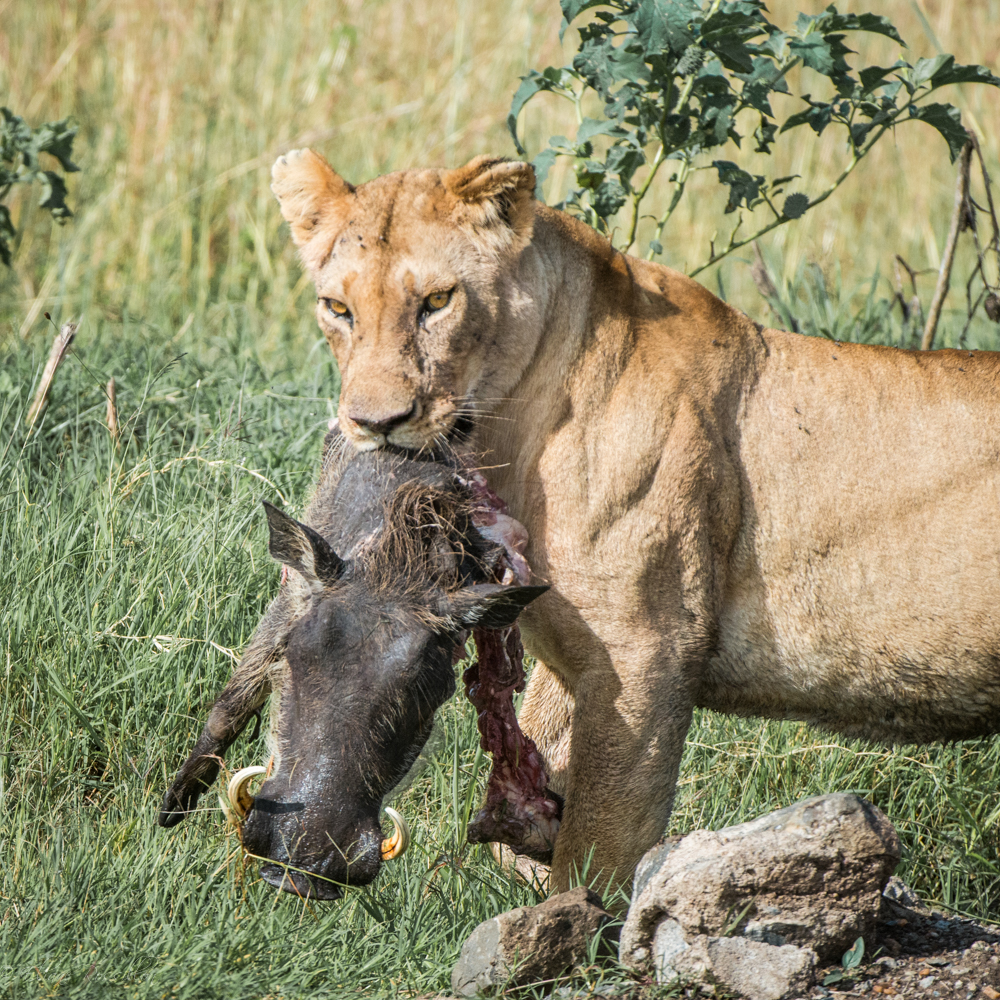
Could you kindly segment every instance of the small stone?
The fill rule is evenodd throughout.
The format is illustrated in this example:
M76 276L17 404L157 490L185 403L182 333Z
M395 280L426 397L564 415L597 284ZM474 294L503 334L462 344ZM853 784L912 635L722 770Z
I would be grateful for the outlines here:
M917 984L921 989L929 989L934 983L936 979L932 976L928 976L919 980Z
M906 908L918 910L924 909L922 902L913 890L908 887L901 879L894 875L889 880L883 892L884 897Z
M507 985L519 986L534 982L557 979L587 961L589 944L613 918L604 910L599 895L582 887L554 896L537 906L517 908L481 923L465 942L459 959L452 972L452 990L459 996L468 997Z

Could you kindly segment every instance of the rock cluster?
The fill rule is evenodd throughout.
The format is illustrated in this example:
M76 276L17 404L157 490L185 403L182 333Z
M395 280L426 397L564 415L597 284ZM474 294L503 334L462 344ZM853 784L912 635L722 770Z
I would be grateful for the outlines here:
M839 959L858 937L870 933L879 915L882 893L900 858L900 841L887 817L869 803L855 795L831 795L809 799L750 822L714 831L698 831L653 849L638 867L632 901L621 937L621 962L634 970L654 974L659 982L680 980L716 983L754 1000L782 1000L810 987L818 961Z
M808 992L821 965L838 961L859 937L871 935L880 912L882 894L900 858L900 842L892 824L877 808L855 795L837 794L809 799L743 824L669 839L646 853L636 872L631 905L620 938L620 961L628 968L661 982L710 983L751 1000L786 1000ZM555 896L540 905L509 911L481 924L468 939L452 975L452 989L459 997L557 979L586 963L594 936L610 937L616 928L595 892L582 888ZM894 881L887 894L891 898L910 892Z

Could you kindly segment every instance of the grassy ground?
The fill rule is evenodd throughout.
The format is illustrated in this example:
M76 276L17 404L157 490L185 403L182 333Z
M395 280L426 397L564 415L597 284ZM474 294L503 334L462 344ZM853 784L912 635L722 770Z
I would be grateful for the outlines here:
M6 572L0 575L0 605L4 610L0 776L0 995L11 997L323 997L353 992L419 994L444 990L461 941L476 923L504 908L534 901L533 893L503 877L481 850L464 844L464 825L481 794L484 775L470 706L460 697L443 709L439 735L422 771L397 802L415 826L415 848L376 885L331 906L305 908L291 896L277 896L240 865L236 842L207 798L203 813L168 833L153 826L158 801L278 582L267 553L260 499L278 495L301 504L308 490L336 376L325 353L291 358L285 368L267 367L256 355L254 339L236 323L209 363L102 329L66 363L41 428L26 439L22 419L43 355L26 347L8 350L0 368L5 394L0 415L0 535ZM691 732L672 831L719 826L825 791L856 789L892 816L906 845L903 875L929 899L974 915L1000 917L999 746L995 741L897 752L827 738L803 726L759 723L700 713ZM110 373L121 379L122 444L116 452L103 425L101 384ZM260 760L262 749L243 740L229 754L233 767Z
M154 827L157 802L278 582L265 548L259 501L276 495L303 504L338 380L311 318L311 301L266 186L269 163L284 148L312 142L354 181L407 164L457 163L482 150L511 151L502 123L517 74L561 59L553 0L342 2L7 2L0 1L0 100L35 121L71 113L81 122L72 224L56 229L24 199L14 205L21 236L13 271L0 273L0 621L0 997L310 997L441 992L464 935L481 919L534 897L502 876L462 832L484 782L471 710L462 698L443 709L439 739L400 803L415 828L415 846L377 885L331 907L307 908L256 883L211 807L170 834ZM903 873L930 901L1000 919L1000 747L994 742L890 753L865 744L837 742L800 726L737 721L702 713L691 733L672 832L736 821L821 791L855 789L869 796L896 821L906 847ZM871 162L817 217L764 250L814 332L905 344L908 335L879 303L890 293L884 279L868 297L870 277L900 251L917 267L932 266L946 229L953 180L942 142L913 129ZM900 0L891 12L919 54L944 50L996 66L1000 1ZM52 334L45 312L84 319L42 425L27 438L22 420ZM710 192L696 192L670 258L677 264L719 224ZM769 314L736 260L705 280L762 320ZM117 378L124 441L116 451L103 424L103 383ZM1000 119L995 95L973 91L952 98L986 126ZM790 171L822 176L829 150L802 141ZM565 130L554 107L526 123L538 137ZM234 766L256 762L262 750L241 741L230 754ZM979 324L968 344L998 347L994 332ZM984 145L995 167L998 136L984 130ZM773 5L780 19L797 5L782 0ZM946 315L944 341L957 337Z

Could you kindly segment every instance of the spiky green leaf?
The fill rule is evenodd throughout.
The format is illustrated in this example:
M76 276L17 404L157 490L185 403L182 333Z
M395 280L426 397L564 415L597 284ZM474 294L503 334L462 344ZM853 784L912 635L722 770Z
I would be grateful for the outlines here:
M968 136L965 129L962 125L960 111L951 104L930 104L911 108L909 117L916 120L923 121L935 128L945 139L948 145L951 162L955 161L968 140Z
M809 199L807 195L800 193L793 193L786 198L783 207L783 215L790 219L796 219L802 216L809 207Z
M725 212L730 214L742 205L749 207L759 198L761 190L765 185L765 178L760 175L752 175L731 161L715 160L711 165L717 169L719 183L728 186L730 190Z

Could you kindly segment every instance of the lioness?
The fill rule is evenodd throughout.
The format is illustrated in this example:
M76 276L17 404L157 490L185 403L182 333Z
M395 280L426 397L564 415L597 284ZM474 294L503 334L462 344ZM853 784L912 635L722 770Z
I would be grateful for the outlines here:
M278 159L272 187L317 290L317 317L341 369L340 427L359 450L392 444L416 450L465 435L480 450L490 483L530 532L528 558L539 580L553 586L521 616L526 648L539 660L525 697L520 722L541 748L565 807L552 858L552 887L562 891L593 845L592 869L621 884L666 827L693 707L814 723L849 736L896 742L967 738L996 732L1000 720L1000 354L947 350L929 353L838 343L763 328L680 273L621 254L591 228L535 201L531 166L482 156L459 169L398 172L353 188L316 153L302 149Z

